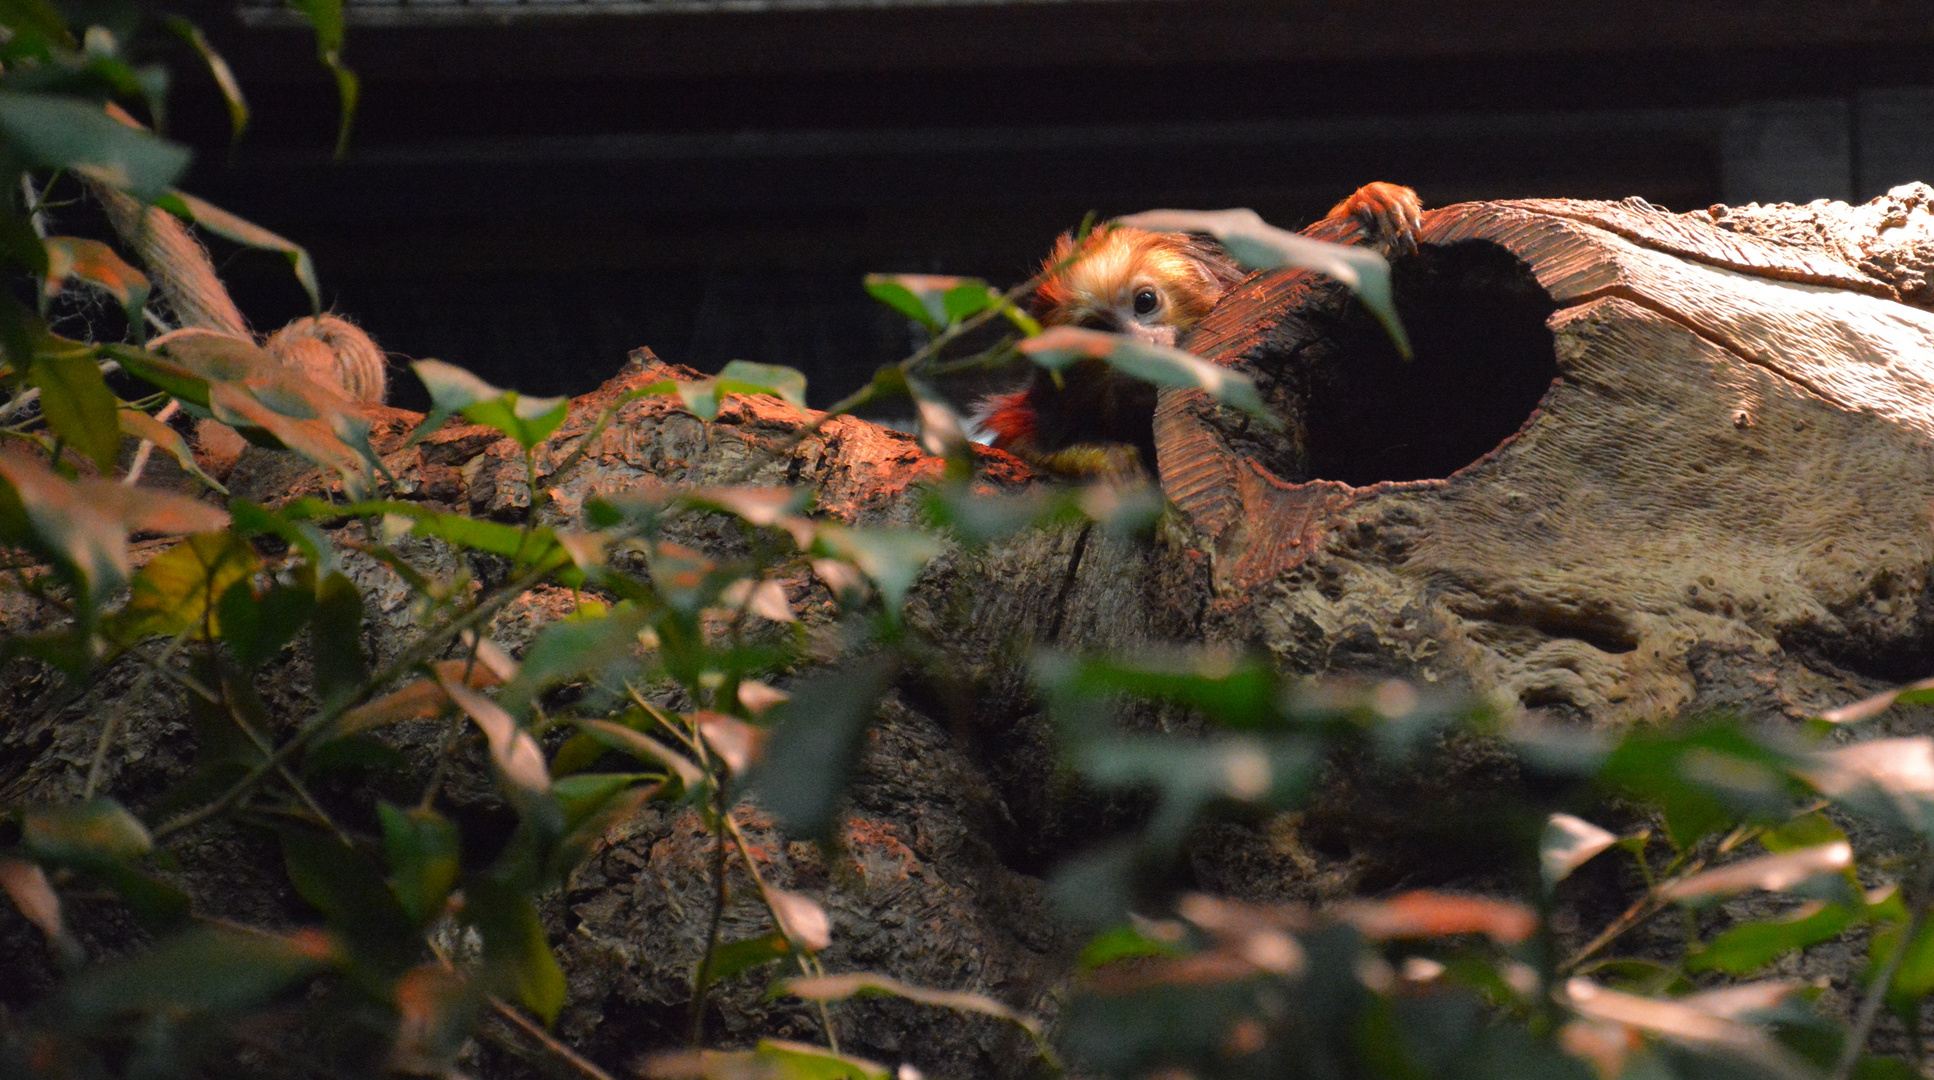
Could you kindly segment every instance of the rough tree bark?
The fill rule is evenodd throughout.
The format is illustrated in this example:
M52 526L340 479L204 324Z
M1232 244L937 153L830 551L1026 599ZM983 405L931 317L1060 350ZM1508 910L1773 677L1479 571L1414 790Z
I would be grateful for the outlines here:
M1049 1017L1070 945L1045 902L1043 872L1133 812L1068 787L1025 679L1028 648L1058 620L1061 646L1089 649L1211 642L1265 650L1291 672L1410 678L1468 689L1564 722L1624 726L1718 705L1765 717L1803 715L1933 669L1929 508L1934 492L1934 327L1923 269L1931 191L1915 187L1863 208L1795 207L1673 215L1641 203L1539 201L1453 206L1427 215L1419 254L1397 262L1397 300L1418 349L1405 363L1342 289L1298 272L1259 274L1223 304L1190 343L1206 357L1250 372L1288 424L1287 436L1257 430L1194 393L1164 392L1155 419L1161 481L1177 510L1149 542L1092 541L1068 584L1074 533L1038 532L984 553L949 552L921 578L908 618L947 647L948 676L899 687L878 718L837 851L790 841L753 807L741 815L774 883L823 897L836 925L827 968L879 970L917 984L983 992ZM589 496L644 483L801 483L819 491L818 512L850 522L911 521L916 486L942 470L909 436L844 417L799 440L808 418L772 398L734 397L708 425L664 397L630 402L575 466L551 474L614 397L668 372L642 352L626 372L582 399L542 458L550 519L569 521ZM708 840L691 816L653 807L614 829L545 915L572 984L559 1035L610 1069L683 1039L690 974L706 934ZM1402 784L1366 796L1341 785L1300 820L1203 830L1195 858L1199 881L1240 895L1323 897L1469 874L1464 854L1402 846ZM178 700L122 701L133 676L115 674L64 706L31 679L6 686L12 723L0 730L0 800L71 801L81 790L101 717L120 709L129 725L106 788L138 808L187 770L191 749ZM512 521L529 512L520 450L488 429L457 425L404 449L413 414L379 410L378 445L408 498ZM846 1048L944 1077L1027 1075L1026 1044L995 1023L877 999L838 1011ZM307 918L275 868L274 847L226 828L204 828L183 849L181 874L208 914L270 924ZM714 1037L812 1036L818 1019L741 979L717 995ZM271 503L328 489L322 477L287 456L249 449L228 479L234 493ZM408 591L382 566L352 562L370 609L369 650L387 657L409 630ZM514 651L570 603L561 590L536 589L496 619L491 635ZM1474 748L1459 772L1410 781L1436 793L1509 777L1510 764ZM454 812L485 824L504 819L480 767L447 789ZM983 449L976 477L997 491L1033 481L1021 462ZM0 910L0 953L45 956L24 922ZM425 765L443 739L428 723L396 729L400 749ZM785 584L808 622L829 617L824 588L803 577ZM0 990L0 999L24 1004L54 978L45 962ZM764 918L741 887L727 937L753 936ZM278 717L294 716L299 674L264 689ZM478 1076L527 1076L518 1060L488 1056L471 1063ZM1186 730L1187 717L1151 711L1136 722ZM127 929L94 929L96 948L124 947ZM425 569L455 569L449 554L425 544ZM730 542L700 528L685 539L699 547ZM17 628L33 612L0 611Z

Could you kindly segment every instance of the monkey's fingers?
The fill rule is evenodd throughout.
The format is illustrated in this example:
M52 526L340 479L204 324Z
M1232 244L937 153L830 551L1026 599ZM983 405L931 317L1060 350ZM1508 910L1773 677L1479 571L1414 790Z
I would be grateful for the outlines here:
M1415 233L1421 227L1421 201L1413 189L1388 182L1373 182L1363 186L1331 210L1327 216L1331 218L1351 217L1357 221L1367 243L1390 253L1410 252L1416 249Z

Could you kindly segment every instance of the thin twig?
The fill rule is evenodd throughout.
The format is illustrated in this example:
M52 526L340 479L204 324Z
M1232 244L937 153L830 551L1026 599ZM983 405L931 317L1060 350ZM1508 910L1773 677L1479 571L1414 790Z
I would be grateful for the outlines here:
M1683 871L1651 887L1618 917L1589 942L1574 953L1560 965L1560 972L1573 972L1581 963L1620 936L1648 920L1671 905L1662 893L1666 887L1704 869L1710 857L1702 856L1691 860Z
M150 667L127 696L121 699L122 707L114 709L105 720L91 761L82 797L83 802L91 800L98 791L104 773L105 761L109 747L118 734L127 701L139 702L145 699L147 689L157 674L156 668ZM156 662L163 666L188 638L188 630L184 629L171 640Z
M528 1036L542 1044L547 1050L595 1080L616 1080L610 1074L579 1054L524 1016L520 1010L494 996L489 999L494 1011L517 1027Z
M704 1032L704 1009L708 988L708 977L713 955L718 948L727 896L726 865L726 838L722 829L714 837L714 860L713 864L714 894L706 944L695 973L692 1007L689 1027L690 1043L694 1049L702 1047ZM723 821L729 813L724 806L724 793L721 785L716 796L719 816Z
M759 870L748 843L736 822L728 812L721 815L724 830L730 835L744 862L761 898L781 935L786 941L799 961L803 973L809 976L824 975L809 950L794 938L770 897L769 888ZM817 1000L816 1004L822 1020L829 1049L837 1055L840 1049L829 1006L825 1000Z

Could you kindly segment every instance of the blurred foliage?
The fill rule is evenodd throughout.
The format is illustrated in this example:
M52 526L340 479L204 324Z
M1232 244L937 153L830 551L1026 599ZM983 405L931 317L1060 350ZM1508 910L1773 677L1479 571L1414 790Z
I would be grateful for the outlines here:
M1290 681L1262 658L1201 648L1128 656L1038 650L1031 671L1070 770L1095 790L1124 792L1150 807L1141 827L1066 859L1052 879L1062 918L1088 935L1054 1028L986 996L822 967L832 925L817 900L766 883L732 810L752 798L796 837L829 838L881 700L940 653L902 614L925 566L952 545L975 549L1039 527L1144 532L1163 510L1147 486L1044 487L1002 498L974 492L965 424L928 380L967 363L1102 361L1156 383L1195 387L1268 418L1247 380L1182 353L1034 323L1017 305L1033 282L1003 293L976 279L875 274L864 287L932 335L929 344L833 410L900 394L914 402L926 448L949 459L947 478L923 494L924 527L854 527L814 515L810 491L755 487L643 490L589 500L571 526L500 522L437 511L397 496L359 412L246 341L190 331L147 349L151 282L104 241L41 234L45 197L75 176L179 214L228 239L284 253L313 297L314 273L300 247L173 190L188 152L109 113L115 103L163 121L165 69L130 59L144 17L129 7L77 28L39 0L0 4L0 159L17 194L1 200L0 541L10 550L4 586L60 613L43 631L0 642L0 659L46 664L80 688L121 667L186 694L197 754L194 774L137 814L102 791L103 766L121 751L119 718L103 715L84 796L68 804L0 806L0 890L45 938L64 980L31 1011L0 1014L0 1073L12 1077L190 1076L294 1013L343 1053L333 1072L447 1074L490 1013L542 1035L571 993L537 911L611 825L650 802L690 809L710 833L721 878L736 860L754 883L772 930L744 941L711 940L692 975L695 1047L712 987L753 975L818 1008L826 1047L781 1042L662 1055L645 1065L653 1077L888 1077L894 1069L839 1052L831 1003L881 994L1012 1023L1033 1042L1042 1074L1127 1077L1876 1077L1908 1075L1921 1064L1866 1053L1877 1020L1898 1014L1918 1047L1920 1010L1934 987L1934 739L1831 740L1827 720L1805 731L1714 717L1609 738L1526 726L1400 681L1355 684ZM1473 735L1509 747L1532 782L1497 793L1483 840L1500 856L1486 893L1417 890L1323 907L1235 902L1177 886L1189 838L1206 815L1293 813L1342 767L1435 768ZM374 826L344 823L310 787L346 762L382 759L384 728L429 719L446 725L445 754L476 738L515 826L507 842L480 849L438 807L442 765L408 801L374 800ZM123 446L144 440L194 464L167 417L175 408L307 458L333 476L340 498L266 507L139 488ZM271 837L309 925L272 930L207 919L173 881L171 846L216 821ZM536 494L538 451L554 444L568 405L495 387L450 364L416 364L435 406L415 438L459 415L516 443ZM1319 247L1246 217L1195 218L1256 265L1312 265L1346 277L1399 334L1381 260ZM1792 953L1835 940L1866 950L1851 1026L1811 1007L1818 987L1760 976ZM355 558L387 565L410 589L415 632L380 666L362 651L366 602L347 570ZM710 378L649 385L709 422L725 395L764 393L802 406L804 377L787 368L737 362ZM544 581L576 591L579 608L511 658L479 632L506 604ZM89 957L70 924L77 899L113 896L153 939L134 955ZM1612 863L1636 888L1629 907L1599 926L1560 926L1572 874ZM48 302L93 289L125 316L118 340L74 341L48 329ZM252 688L295 650L306 660L308 714L276 719ZM338 5L304 0L321 56L353 106ZM492 579L426 577L407 554L426 542L495 561ZM799 620L785 582L819 581L834 603L836 657ZM1186 711L1208 725L1200 737L1153 736L1120 723L1132 700ZM238 135L248 116L238 87L193 25L167 20L223 86ZM1830 713L1842 725L1934 696L1920 684ZM946 359L948 347L995 318L1018 334L976 358ZM734 555L704 554L673 539L697 519L737 536ZM1632 947L1636 929L1680 913L1676 944ZM133 534L180 538L136 569ZM543 1036L573 1069L597 1073Z

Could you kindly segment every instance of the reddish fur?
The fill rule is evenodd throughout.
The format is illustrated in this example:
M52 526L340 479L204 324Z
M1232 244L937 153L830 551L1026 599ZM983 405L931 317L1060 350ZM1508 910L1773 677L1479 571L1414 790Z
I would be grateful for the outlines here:
M1034 409L1027 402L1028 393L1024 390L1009 394L991 395L983 400L976 417L978 424L993 436L992 444L999 448L1014 451L1032 444L1036 431L1036 417Z
M1171 309L1165 321L1183 332L1207 315L1234 278L1224 256L1201 240L1183 234L1154 232L1124 226L1092 233L1078 244L1070 234L1062 234L1042 269L1049 270L1062 265L1037 289L1031 304L1043 325L1077 324L1098 309L1131 292L1137 284L1153 284L1164 292ZM1064 266L1078 252L1080 258Z

